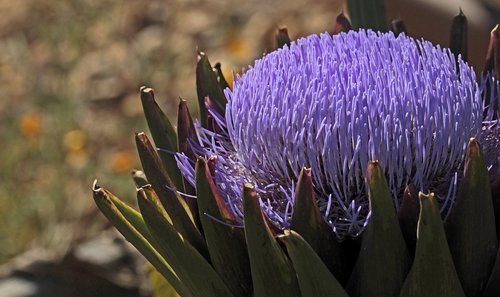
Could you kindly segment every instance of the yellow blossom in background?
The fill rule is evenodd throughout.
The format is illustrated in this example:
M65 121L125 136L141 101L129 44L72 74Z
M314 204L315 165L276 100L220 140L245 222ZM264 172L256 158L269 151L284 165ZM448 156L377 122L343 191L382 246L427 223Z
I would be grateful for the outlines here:
M241 38L235 37L237 38L231 38L228 42L227 47L229 54L233 57L237 59L243 60L247 58L249 56L249 52L248 47L249 49L248 41L245 40Z
M78 151L84 149L87 141L87 138L84 132L80 130L71 130L64 135L63 144L64 142L64 147L69 151Z
M75 129L68 132L64 135L63 140L63 144L66 151L66 162L70 165L75 168L81 168L87 164L88 158L88 154L86 150L87 137L82 130Z
M233 75L236 75L237 72L236 72L228 66L226 65L228 64L224 64L222 65L221 66L221 70L226 81L231 89L233 88L233 86L234 80Z
M136 155L135 157L135 152L130 150L124 150L126 151L121 151L114 154L111 159L111 169L117 173L122 173L131 171L135 166L137 162Z
M39 113L34 112L30 112L30 113L25 114L19 119L18 126L21 133L24 138L32 140L37 138L39 136L41 128L41 117Z

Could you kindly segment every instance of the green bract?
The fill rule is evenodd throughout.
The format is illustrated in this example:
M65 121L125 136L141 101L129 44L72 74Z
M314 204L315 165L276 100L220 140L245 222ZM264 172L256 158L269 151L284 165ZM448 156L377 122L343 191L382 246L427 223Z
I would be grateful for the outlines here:
M143 107L156 148L144 133L136 134L136 143L144 172L134 171L133 176L137 186L138 212L95 183L93 189L95 202L104 215L146 258L181 296L193 297L248 296L262 297L315 296L363 297L370 296L500 296L500 266L495 209L499 209L499 189L492 187L484 157L477 140L471 137L464 160L463 174L458 186L457 197L448 219L443 224L437 199L433 193L417 193L413 185L408 185L402 194L399 212L395 209L391 189L380 164L374 160L367 164L366 181L370 220L359 237L345 237L341 242L326 222L318 206L312 169L303 167L294 188L294 202L288 229L280 230L263 211L257 188L246 183L241 190L243 224L237 218L214 180L217 158L202 158L193 151L191 143L196 141L196 129L185 101L179 103L177 129L171 124L154 99L153 89L142 87L141 94ZM196 74L201 123L204 129L217 133L213 111L223 116L227 102L223 91L228 85L217 65L213 68L205 54L200 53ZM462 13L453 23L452 51L465 57L467 48L465 44L466 20ZM186 182L172 152L180 152L196 164L194 172L194 185ZM382 26L384 17L379 15L372 18L356 20L355 26ZM500 61L493 61L500 46L491 46L487 61L487 71L494 72ZM341 14L337 19L336 32L351 30L351 24ZM368 8L353 0L349 1L355 16L362 17ZM282 29L277 34L278 45L291 44L287 31ZM400 21L392 23L395 30L404 30L404 25ZM373 10L384 10L379 1L373 1ZM495 30L492 34L492 44L498 43L498 36Z

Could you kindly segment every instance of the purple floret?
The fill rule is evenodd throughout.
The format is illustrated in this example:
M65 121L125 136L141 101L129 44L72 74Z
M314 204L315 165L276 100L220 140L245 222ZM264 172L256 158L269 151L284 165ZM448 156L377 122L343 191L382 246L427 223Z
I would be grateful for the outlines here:
M434 191L440 199L443 216L447 214L454 199L459 171L469 138L478 136L481 131L483 118L483 106L480 92L473 69L459 58L458 65L449 50L434 46L429 42L391 34L360 30L333 36L326 34L309 36L265 56L259 60L240 77L236 77L233 90L224 90L228 100L225 118L211 111L222 132L215 133L198 126L198 143L192 145L197 154L217 157L214 180L237 218L243 220L241 197L242 188L245 183L252 183L258 191L264 211L277 226L285 228L289 225L294 199L294 187L302 167L311 167L318 205L326 220L339 236L356 236L365 228L369 215L367 193L365 181L367 165L370 160L378 160L385 173L397 210L405 186L410 183L423 192ZM186 179L194 185L194 166L186 156L177 154L178 163Z

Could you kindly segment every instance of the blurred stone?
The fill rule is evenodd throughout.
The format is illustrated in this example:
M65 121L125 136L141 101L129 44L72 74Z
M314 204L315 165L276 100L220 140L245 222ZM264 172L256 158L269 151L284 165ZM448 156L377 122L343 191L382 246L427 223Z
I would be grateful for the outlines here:
M100 76L90 78L88 82L88 95L90 95L86 98L93 101L106 100L118 98L123 94L125 86L124 82L118 76L113 75L101 78Z
M134 58L127 44L123 43L115 43L104 49L89 53L82 57L71 73L71 80L74 92L80 98L92 101L105 101L121 99L123 95L136 88L134 86L138 84L138 71L139 67L138 62Z
M2 0L0 3L0 11L2 12L2 16L0 19L0 36L6 35L23 27L27 24L26 19L29 18L30 9L32 8L33 1L31 0L16 1Z
M127 95L122 102L121 106L121 110L125 116L130 117L141 117L143 116L143 112L142 105L137 92L134 92Z
M133 45L134 51L137 55L142 56L147 58L155 54L159 50L161 49L165 42L165 30L160 26L149 26L142 30L135 36L135 40Z
M191 9L185 11L181 14L176 14L176 22L177 32L181 32L183 34L193 35L204 31L208 29L213 26L215 22L218 18L207 13L206 9L201 8L196 8L192 7Z
M143 279L145 260L114 231L107 231L97 238L80 244L71 249L64 258L60 259L51 257L49 252L41 250L34 250L29 252L12 262L0 267L0 291L2 297L93 297L97 296L116 297L150 297L150 290L147 286L149 282Z
M20 277L12 277L4 280L0 280L0 290L5 297L19 297L36 296L37 288L36 284L30 281Z

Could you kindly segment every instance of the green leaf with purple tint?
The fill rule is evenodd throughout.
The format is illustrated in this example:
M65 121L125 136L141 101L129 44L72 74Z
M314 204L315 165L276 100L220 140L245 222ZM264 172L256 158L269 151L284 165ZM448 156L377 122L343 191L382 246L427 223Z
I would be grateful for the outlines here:
M458 196L446 224L447 236L451 252L460 281L467 296L477 296L483 291L495 261L498 245L496 233L496 228L489 177L484 158L478 143L474 138L470 139L465 162L464 176L458 190Z
M225 283L235 296L252 296L253 291L251 282L250 267L245 239L244 231L242 227L234 226L236 223L234 216L225 203L215 185L213 181L206 161L200 157L197 162L196 169L196 192L200 218L203 228L211 261L214 268Z
M453 297L465 297L465 295L457 275L447 242L445 233L439 210L439 206L433 193L425 196L421 192L419 196L421 209L418 224L418 239L416 245L415 257L412 266L403 286L400 297L440 296Z
M311 246L307 243L305 239L296 232L292 230L288 231L285 230L285 235L280 238L285 244L297 275L298 280L302 297L325 297L329 296L342 297L349 297L339 282L331 273L319 256L315 252Z
M298 283L295 272L290 261L283 251L271 232L268 226L261 210L259 199L255 190L251 185L245 185L243 191L243 201L245 233L249 255L254 292L254 297L265 297L269 296L278 297L301 297Z
M367 180L369 189L369 198L371 215L367 226L362 236L362 241L361 250L357 261L346 288L351 297L380 296L398 296L409 269L410 265L410 260L406 246L398 221L388 186L386 180L378 162L370 162L368 166Z
M155 190L164 209L172 220L174 226L182 235L187 240L203 254L208 255L206 251L206 245L202 236L196 226L191 212L186 202L177 192L159 157L151 143L144 133L140 133L136 135L136 143L140 159L148 180Z
M113 225L155 268L159 271L182 296L193 296L189 294L187 289L170 266L165 260L155 249L151 244L124 216L118 209L109 197L109 192L98 186L96 182L94 182L93 191L94 200L99 209Z
M157 244L156 249L168 262L179 278L182 283L191 293L192 297L229 297L233 296L227 287L204 257L187 241L183 237L174 227L159 209L157 205L148 197L144 189L139 189L137 195L139 207L150 232L155 239Z
M332 230L327 224L321 214L315 200L311 171L311 168L302 168L297 184L295 194L295 201L290 228L300 234L301 236L319 256L337 279L343 283L347 281L350 271L346 266L346 259L342 254L341 246Z
M225 95L219 84L216 73L214 71L205 53L199 51L198 56L198 60L196 68L196 83L198 99L200 110L200 115L202 123L205 127L208 123L209 111L206 106L205 99L207 96L213 104L213 107L219 114L224 115L227 102Z
M182 177L176 163L175 156L178 147L177 142L177 137L175 129L157 103L155 99L153 89L145 87L141 87L140 91L141 95L141 100L144 112L148 125L150 131L156 146L159 150L159 155L165 168L168 168L170 177L173 183L177 188L181 189L183 188Z

